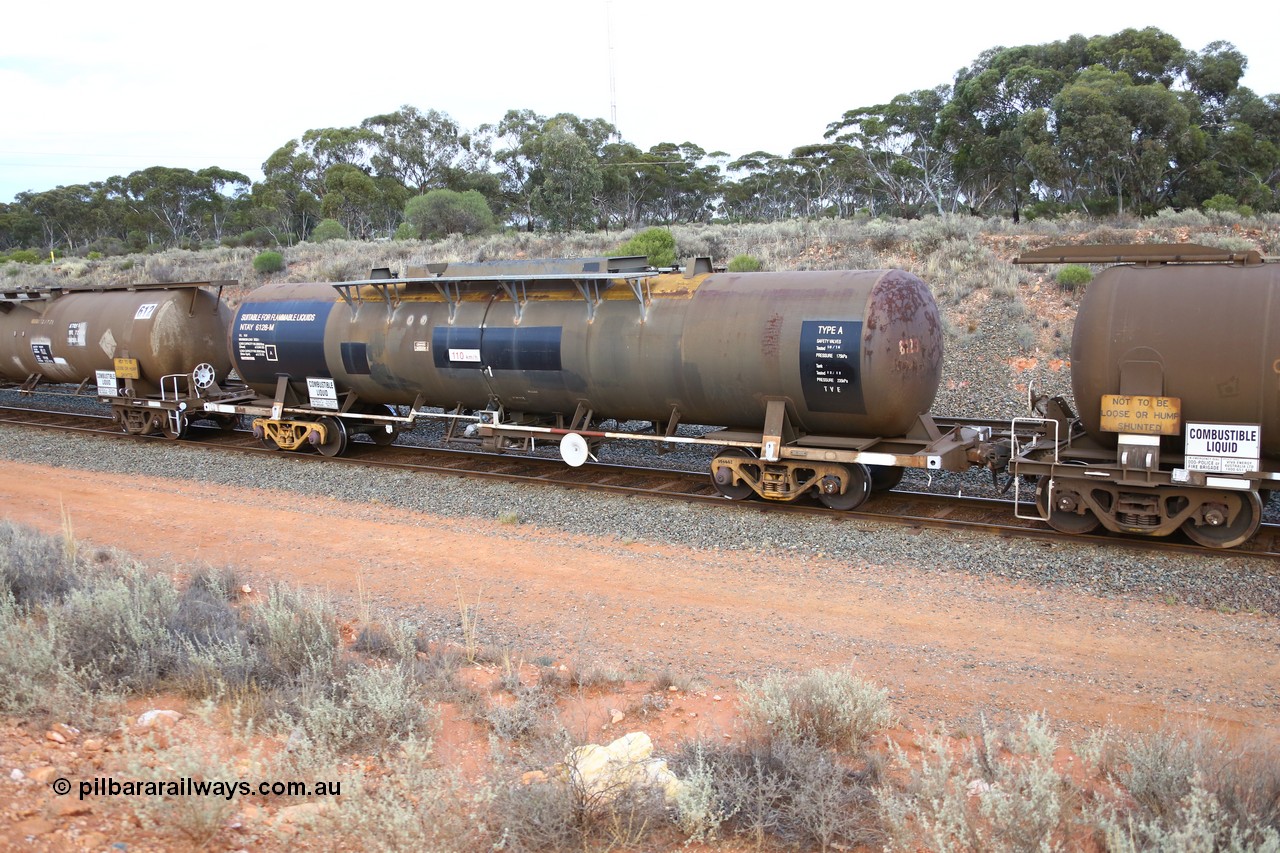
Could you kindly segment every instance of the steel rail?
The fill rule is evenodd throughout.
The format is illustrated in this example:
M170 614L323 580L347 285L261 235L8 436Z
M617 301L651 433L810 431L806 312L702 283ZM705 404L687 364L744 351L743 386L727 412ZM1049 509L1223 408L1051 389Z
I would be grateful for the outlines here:
M1178 536L1156 539L1119 536L1109 533L1063 534L1041 523L1013 517L1013 500L898 490L879 493L856 511L837 511L809 502L779 503L756 500L732 501L717 493L706 471L652 468L591 461L578 468L567 467L559 457L507 454L403 444L381 445L352 441L346 455L334 457L302 452L284 452L264 446L244 430L229 431L195 425L189 428L201 440L178 443L184 446L268 456L300 463L333 463L574 489L711 504L740 511L779 512L826 518L839 523L880 523L917 528L976 531L1005 538L1023 538L1046 542L1088 544L1153 552L1280 559L1280 525L1264 523L1252 539L1235 549L1209 549ZM107 438L175 443L159 435L140 436L123 433L108 416L0 406L0 424L73 432Z

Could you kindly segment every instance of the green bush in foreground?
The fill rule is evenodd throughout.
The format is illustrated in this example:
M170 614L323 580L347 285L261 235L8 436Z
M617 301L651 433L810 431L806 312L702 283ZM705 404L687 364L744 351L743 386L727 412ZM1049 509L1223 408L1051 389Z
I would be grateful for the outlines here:
M741 254L731 259L726 267L729 272L755 272L762 270L762 265L760 261L751 255Z

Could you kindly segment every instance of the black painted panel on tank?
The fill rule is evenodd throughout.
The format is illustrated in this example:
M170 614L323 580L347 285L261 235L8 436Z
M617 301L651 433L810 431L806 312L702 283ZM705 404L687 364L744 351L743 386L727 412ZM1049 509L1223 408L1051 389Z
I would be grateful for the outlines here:
M480 348L481 344L481 328L476 328L436 326L433 330L432 339L433 361L436 368L482 368Z
M370 375L370 369L367 351L368 347L367 343L361 342L341 342L340 349L344 372L353 375Z
M862 321L838 320L802 321L799 358L802 389L807 407L813 412L860 414L866 414L860 375Z
M561 371L561 327L496 327L484 329L482 340L482 357L486 366L496 370Z
M561 349L562 327L529 327L458 328L436 327L433 331L433 360L436 368L489 368L493 370L561 371Z
M326 322L334 303L302 300L287 300L245 305L240 308L235 316L234 353L237 370L246 383L272 383L280 373L296 377L329 377L324 350L324 335Z

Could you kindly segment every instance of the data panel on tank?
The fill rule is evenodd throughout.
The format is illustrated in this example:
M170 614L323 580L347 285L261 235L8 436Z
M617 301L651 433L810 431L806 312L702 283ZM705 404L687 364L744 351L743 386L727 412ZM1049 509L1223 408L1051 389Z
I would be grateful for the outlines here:
M325 326L332 304L306 301L282 301L258 305L243 306L235 318L234 345L238 371L246 382L271 382L279 374L298 376L314 375L327 376L324 354L324 336Z
M799 359L802 388L807 406L811 411L835 413L866 414L859 374L862 330L862 322L845 320L802 321Z

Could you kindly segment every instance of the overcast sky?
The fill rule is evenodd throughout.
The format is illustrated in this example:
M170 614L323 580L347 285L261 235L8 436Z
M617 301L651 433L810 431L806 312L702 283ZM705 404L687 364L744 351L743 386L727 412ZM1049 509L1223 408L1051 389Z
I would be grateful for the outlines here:
M1244 83L1260 95L1280 92L1280 10L1271 4L1211 5L1201 2L1125 3L1089 0L1058 3L858 2L730 2L690 0L590 0L322 3L75 2L47 0L17 4L5 13L5 35L0 51L0 202L10 202L16 192L93 181L155 165L196 169L216 165L261 179L260 165L276 148L312 128L349 126L407 104L448 113L466 129L497 120L511 107L610 119L614 113L623 138L645 149L660 142L689 142L737 156L761 149L778 154L821 140L826 127L849 109L883 102L898 94L944 84L988 47L1046 43L1075 34L1111 34L1128 27L1157 26L1194 51L1217 39L1232 42L1250 60Z

